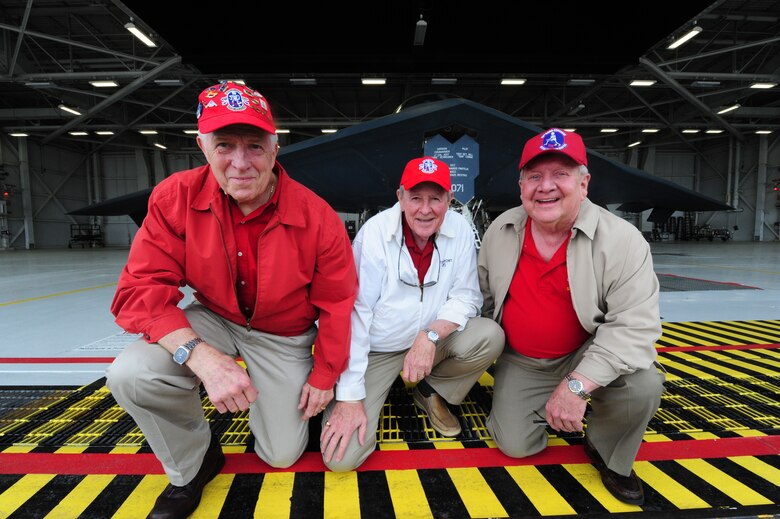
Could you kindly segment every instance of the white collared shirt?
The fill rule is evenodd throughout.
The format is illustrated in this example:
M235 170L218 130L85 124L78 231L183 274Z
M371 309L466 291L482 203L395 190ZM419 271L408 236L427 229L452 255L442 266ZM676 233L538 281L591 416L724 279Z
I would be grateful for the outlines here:
M461 331L470 317L476 316L482 304L476 266L476 251L472 229L464 216L449 209L437 234L431 265L426 274L423 288L419 287L418 274L404 241L400 204L396 203L393 207L374 216L365 223L353 242L353 251L359 279L359 292L352 314L352 333L349 366L339 379L336 388L336 400L359 400L365 398L364 378L369 352L395 352L409 349L420 330L435 320L441 319L456 323Z

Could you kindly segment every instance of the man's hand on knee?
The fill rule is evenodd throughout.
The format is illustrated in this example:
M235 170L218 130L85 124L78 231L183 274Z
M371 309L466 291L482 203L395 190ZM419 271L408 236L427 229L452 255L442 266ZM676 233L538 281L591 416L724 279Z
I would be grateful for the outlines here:
M219 413L244 411L257 399L258 393L247 373L233 358L221 352L204 342L195 349L187 365L203 383L209 398Z
M436 351L436 346L427 338L423 332L419 332L412 346L405 356L402 373L401 373L403 380L413 383L423 380L426 376L430 374L432 369Z
M364 446L367 427L367 417L362 400L357 402L337 402L327 422L323 425L320 439L321 451L326 462L331 462L335 451L335 462L341 462L352 435L357 429L359 445Z
M304 410L301 420L307 420L324 411L329 403L334 397L334 389L323 390L312 386L307 382L302 389L300 401L298 407L299 410Z

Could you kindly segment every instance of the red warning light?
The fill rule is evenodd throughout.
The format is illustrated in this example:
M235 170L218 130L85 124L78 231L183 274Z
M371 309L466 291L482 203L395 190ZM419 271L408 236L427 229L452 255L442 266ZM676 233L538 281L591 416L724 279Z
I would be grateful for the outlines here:
M10 196L10 192L6 190L7 191L3 191L2 195L4 200L7 200Z

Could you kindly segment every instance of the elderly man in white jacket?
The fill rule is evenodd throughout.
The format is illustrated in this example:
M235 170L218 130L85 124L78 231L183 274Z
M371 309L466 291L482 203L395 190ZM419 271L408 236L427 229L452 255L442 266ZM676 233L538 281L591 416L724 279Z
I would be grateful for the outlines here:
M360 466L375 448L375 432L381 410L393 382L400 373L405 382L417 383L413 398L415 405L426 412L433 428L444 436L453 437L461 433L461 425L446 404L459 405L474 384L504 348L504 332L494 321L477 316L483 303L478 281L475 248L471 227L461 214L448 210L452 199L450 171L446 164L434 158L424 157L411 160L405 167L397 193L398 203L367 221L354 240L353 251L359 278L359 292L352 315L352 333L349 365L336 384L336 399L323 414L321 449L326 466L335 471L348 471Z

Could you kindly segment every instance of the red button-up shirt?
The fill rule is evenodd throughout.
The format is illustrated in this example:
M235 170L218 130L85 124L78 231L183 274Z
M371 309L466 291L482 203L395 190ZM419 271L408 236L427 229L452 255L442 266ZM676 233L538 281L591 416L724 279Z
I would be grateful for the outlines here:
M190 285L200 303L230 321L275 335L292 336L304 334L318 321L318 332L314 347L314 366L308 382L318 389L330 389L347 365L350 343L350 317L357 291L357 280L351 246L344 224L328 204L308 189L291 179L277 162L274 171L278 178L279 197L268 222L258 237L255 252L256 294L250 318L241 310L236 285L241 274L237 261L239 248L230 216L229 198L221 190L208 165L174 174L156 186L149 200L149 212L133 242L127 263L120 277L111 310L120 326L130 333L142 333L147 341L155 342L172 331L191 326L178 304L183 296L180 287Z

